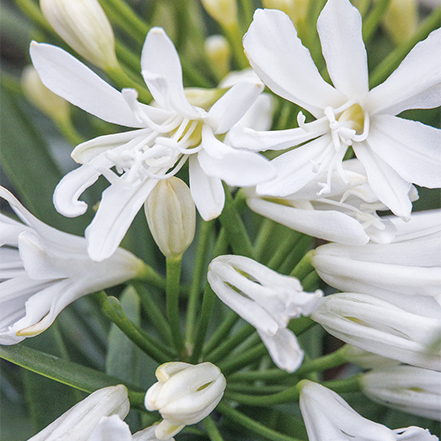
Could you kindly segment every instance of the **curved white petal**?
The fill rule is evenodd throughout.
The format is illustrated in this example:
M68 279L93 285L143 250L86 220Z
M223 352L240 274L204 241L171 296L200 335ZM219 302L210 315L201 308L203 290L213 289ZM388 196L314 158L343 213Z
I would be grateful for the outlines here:
M146 38L142 52L141 59L142 74L147 85L153 97L159 106L167 110L173 109L176 112L190 118L197 118L199 113L188 101L185 95L182 80L182 71L179 57L173 43L162 28L154 27L149 32Z
M396 215L409 221L412 205L409 195L411 189L411 184L400 176L391 166L370 149L366 142L352 144L354 152L365 168L369 184L380 201L384 204Z
M336 108L345 102L345 97L322 79L308 51L302 44L291 21L285 13L277 10L265 10L257 9L254 15L254 19L244 39L244 46L246 54L253 68L266 85L275 93L288 100L297 104L317 117L323 115L323 109L328 106Z
M348 98L357 99L363 98L369 91L368 79L367 56L362 37L362 22L360 12L346 0L330 0L325 5L317 21L317 28L320 38L322 50L330 77L336 89L345 94Z
M404 180L424 187L435 188L441 187L441 130L418 122L387 115L378 115L373 118L368 140L370 148L399 174Z
M267 93L262 93L264 94L259 95L256 100L245 114L241 119L239 123L244 127L247 127L256 130L265 131L271 129L273 111L274 105L274 101L273 96Z
M435 209L418 212L413 212L410 222L404 222L400 219L392 216L388 218L393 222L397 229L397 235L393 242L400 242L422 240L429 240L433 238L438 238L441 231L441 209Z
M240 81L230 89L212 106L207 115L205 120L212 128L215 134L225 133L242 118L263 90L264 86L261 82Z
M87 441L132 441L132 437L130 429L128 425L117 415L108 416L102 417L98 424L93 430L90 435Z
M396 115L407 109L434 108L441 105L441 58L438 54L441 43L441 29L437 29L430 34L427 39L417 44L410 52L400 65L389 77L386 81L370 91L366 99L365 106L370 113L387 113Z
M129 127L143 127L143 125L128 106L121 93L112 87L81 62L62 49L52 45L32 42L30 50L32 61L44 85L53 92L75 105L105 121Z
M219 178L207 176L201 167L195 154L189 158L189 174L190 188L192 196L198 211L202 218L206 221L217 218L221 213L223 209L225 201L225 195L221 180Z

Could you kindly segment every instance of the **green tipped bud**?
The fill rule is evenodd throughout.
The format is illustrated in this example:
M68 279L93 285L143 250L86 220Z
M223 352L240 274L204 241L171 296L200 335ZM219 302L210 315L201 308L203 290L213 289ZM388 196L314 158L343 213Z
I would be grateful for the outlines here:
M205 44L205 51L208 58L215 69L218 72L220 79L228 74L230 70L231 54L231 49L229 44L226 38L221 35L212 35L206 39Z
M290 18L297 27L300 22L304 21L306 17L309 3L309 0L262 0L263 7L270 9L278 9L286 13Z
M40 6L43 14L49 23L61 38L79 54L92 63L100 68L105 69L118 66L118 63L115 52L115 41L113 31L109 21L106 15L97 0L40 0Z
M175 177L159 181L148 197L144 205L147 221L153 237L161 251L166 257L171 258L181 256L192 242L195 234L196 214L195 206L188 186L181 180Z
M22 88L26 98L40 110L52 119L56 121L65 121L69 119L69 103L65 100L48 89L42 82L36 70L32 65L27 65L22 72L21 82Z
M227 28L229 28L237 23L237 4L236 0L201 0L203 6L209 15L221 25Z

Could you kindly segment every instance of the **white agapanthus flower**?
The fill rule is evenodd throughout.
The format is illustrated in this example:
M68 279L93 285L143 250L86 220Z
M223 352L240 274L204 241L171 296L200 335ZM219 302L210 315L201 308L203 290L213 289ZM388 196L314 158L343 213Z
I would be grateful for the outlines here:
M257 10L248 32L244 38L244 48L252 66L258 75L273 92L305 109L316 119L306 124L303 113L298 116L299 127L282 131L260 132L249 130L238 130L231 134L233 144L259 149L283 149L304 143L306 144L279 156L271 162L281 172L276 178L257 186L257 192L282 197L296 192L322 172L327 172L319 194L325 195L332 191L332 176L335 169L344 181L347 177L341 163L350 145L365 168L369 184L379 200L397 215L405 219L409 218L412 206L409 192L412 183L429 188L441 187L441 149L441 130L413 121L395 116L407 109L434 108L441 105L441 57L435 56L441 44L441 29L434 30L425 41L419 42L386 81L369 91L367 58L362 36L362 21L358 10L347 0L329 0L319 16L317 27L326 64L333 86L322 78L308 51L302 44L291 21L286 14L277 10Z
M436 420L441 421L441 372L405 365L392 366L375 369L366 373L361 377L360 381L363 393L373 400L387 406L398 409L402 411Z
M145 408L150 411L159 411L163 419L155 428L156 437L161 440L169 440L187 425L195 424L203 419L211 413L222 398L226 384L225 378L217 366L211 363L206 362L195 365L182 362L169 362L158 367L155 374L158 380L147 392L145 398Z
M310 314L317 307L323 294L320 290L310 294L304 291L298 279L280 274L249 258L235 255L224 255L216 258L210 263L207 278L212 289L221 300L243 318L256 328L272 359L278 367L289 372L294 372L302 363L304 354L298 343L296 336L291 330L287 329L287 325L291 319Z
M410 222L403 222L400 218L391 219L397 231L396 236L390 244L377 244L371 243L364 246L353 246L338 244L329 244L318 247L315 251L312 262L319 276L328 284L342 291L365 293L379 297L386 296L396 293L403 295L432 297L441 305L441 210L429 210L431 211L413 213Z
M319 384L304 379L301 383L300 407L310 441L435 441L439 439L427 430L413 426L406 428L392 430L387 427L364 418L353 409L336 393Z
M28 337L38 335L50 326L60 312L73 301L83 296L124 282L140 275L145 267L143 262L127 251L119 248L112 257L102 262L93 262L87 254L87 245L84 238L62 232L45 224L37 219L26 210L9 191L0 186L0 197L5 198L24 223L18 222L0 213L0 238L0 344L9 345L17 343Z
M395 238L396 228L389 218L378 216L377 211L386 210L386 206L379 201L367 181L366 174L362 165L356 158L342 163L346 179L345 183L335 170L331 177L331 191L325 195L320 194L320 184L326 172L321 173L299 190L293 194L278 198L257 193L253 187L245 190L248 205L250 209L257 213L295 230L324 240L353 245L364 245L370 240L374 242L387 243ZM414 195L412 199L416 199L416 189L412 186L411 190Z
M97 213L85 233L91 258L98 261L108 257L115 251L136 214L157 182L176 174L188 159L190 189L198 211L205 220L213 219L222 212L225 197L221 180L232 186L251 186L275 176L268 160L255 152L230 147L222 138L244 115L262 91L264 85L259 81L240 81L224 94L220 89L218 96L223 95L207 110L190 104L184 92L180 60L173 43L161 28L154 27L148 33L141 56L142 75L155 101L156 106L148 106L137 101L137 91L130 89L116 90L76 59L58 47L32 42L30 52L33 63L46 87L86 111L106 121L136 129L126 132L99 137L77 146L72 155L75 160L83 165L65 176L56 188L53 200L58 211L66 216L72 217L84 214L88 205L78 197L102 175L112 184L104 191Z
M311 318L320 324L331 334L345 342L370 352L416 366L441 371L441 306L435 302L424 302L425 296L416 296L406 302L406 296L387 296L384 300L370 295L355 293L341 293L325 296L316 310L312 312Z

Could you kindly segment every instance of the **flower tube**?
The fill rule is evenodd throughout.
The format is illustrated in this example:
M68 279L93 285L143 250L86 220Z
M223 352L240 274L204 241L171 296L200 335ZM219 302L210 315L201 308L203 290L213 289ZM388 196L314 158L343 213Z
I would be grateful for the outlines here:
M158 380L147 392L145 399L145 406L147 410L152 411L158 410L163 418L162 422L156 426L156 437L161 440L168 440L180 431L187 425L195 424L209 415L221 400L226 385L226 381L219 368L211 363L206 362L196 365L180 362L170 362L159 366L155 373Z
M251 259L242 256L226 255L217 257L210 263L207 279L216 295L228 306L257 329L275 364L279 367L289 372L293 372L301 365L303 358L303 353L293 332L286 328L291 319L310 314L318 305L323 294L320 290L310 294L305 292L297 278L281 275Z
M84 238L62 232L43 223L30 214L9 191L0 186L0 196L7 200L24 224L15 221L0 213L0 222L2 229L0 236L0 284L1 288L0 305L0 344L9 345L17 343L28 337L38 335L50 326L60 312L73 301L83 296L124 282L141 274L145 264L126 250L118 249L112 257L102 262L93 262L87 254L87 245Z

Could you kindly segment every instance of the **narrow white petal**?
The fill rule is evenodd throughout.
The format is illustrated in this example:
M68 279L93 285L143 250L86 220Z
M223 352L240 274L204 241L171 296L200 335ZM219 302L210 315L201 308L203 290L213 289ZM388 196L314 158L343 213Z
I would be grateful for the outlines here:
M367 55L362 38L362 24L361 17L357 9L346 0L329 0L323 9L317 21L317 28L321 42L322 50L330 77L336 89L345 94L348 98L357 99L363 98L369 91L368 82Z
M417 44L387 80L369 92L365 105L367 110L373 113L387 113L395 115L407 109L434 108L441 105L441 57L437 56L441 45L441 29L437 29L430 34L427 39Z
M393 222L397 229L397 235L394 242L398 242L422 240L429 240L432 238L438 238L441 231L441 209L435 209L433 210L429 210L413 213L410 222L404 222L400 219L391 216L389 219Z
M33 64L45 86L58 95L89 113L108 122L130 127L142 127L143 125L136 117L123 98L121 93L112 87L81 62L62 49L52 45L32 42L30 52Z
M257 9L254 15L254 19L244 39L244 48L253 68L259 76L273 92L311 112L315 116L322 116L325 106L339 107L345 100L343 95L322 79L308 51L302 44L291 21L285 13L277 10L265 10Z
M241 117L240 123L243 127L247 127L256 130L265 131L271 128L274 103L273 96L267 93L264 93L259 96L242 118Z
M129 427L118 415L113 415L108 417L103 417L96 426L91 433L87 441L132 441L132 437L131 432Z

